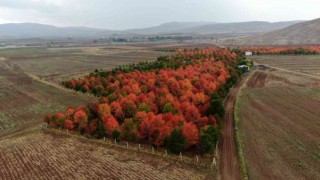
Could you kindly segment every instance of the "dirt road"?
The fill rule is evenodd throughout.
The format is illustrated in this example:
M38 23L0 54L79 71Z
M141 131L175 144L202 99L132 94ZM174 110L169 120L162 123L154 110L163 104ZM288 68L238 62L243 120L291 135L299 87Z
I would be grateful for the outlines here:
M224 126L222 132L222 141L219 146L220 154L221 179L226 180L240 179L240 167L238 161L236 146L236 144L234 134L234 106L236 98L236 96L240 88L249 76L249 74L245 74L247 75L244 75L241 81L236 86L236 87L231 90L229 94L226 98L224 105L226 113L225 112L225 117Z

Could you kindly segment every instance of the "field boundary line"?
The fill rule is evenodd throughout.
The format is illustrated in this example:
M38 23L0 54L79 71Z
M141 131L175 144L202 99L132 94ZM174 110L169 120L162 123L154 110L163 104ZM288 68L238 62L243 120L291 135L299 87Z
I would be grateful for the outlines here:
M217 166L213 167L211 163L201 163L200 160L197 164L194 158L190 158L192 157L184 156L181 160L180 155L175 155L167 153L167 155L166 156L164 152L156 151L152 152L151 149L151 145L150 148L150 152L149 150L142 147L141 149L138 148L138 144L134 143L130 143L131 148L128 148L124 145L112 143L114 142L109 140L111 139L109 137L105 142L104 139L95 139L87 138L87 137L70 132L51 128L47 128L44 126L41 127L42 131L48 133L56 134L68 137L72 137L81 140L89 141L91 143L97 144L110 147L113 148L118 148L127 151L131 152L133 151L138 153L142 153L158 157L166 160L170 160L176 162L184 163L188 165L191 165L198 168L199 169L209 172L215 172ZM133 145L137 145L134 148ZM127 141L122 141L125 142Z
M240 97L242 93L242 89L246 86L246 84L253 74L254 74L255 70L251 71L247 78L239 89L238 94L237 92L234 109L234 114L235 128L234 126L235 134L236 145L237 149L238 159L240 166L240 178L244 180L248 180L249 178L248 170L247 168L247 164L244 157L243 150L243 143L239 128L239 124L240 120L238 115L239 113L239 109L238 109L240 102Z
M60 85L52 83L48 81L44 80L37 76L28 72L25 72L27 71L15 63L11 61L9 62L17 66L22 72L23 73L27 76L33 80L45 85L58 89L63 91L72 93L77 94L84 97L89 97L97 99L97 97L93 96L95 95L84 93L78 92L64 87Z
M67 92L68 92L80 95L81 96L94 98L98 98L94 96L94 95L87 93L78 92L74 90L66 88L57 84L52 83L48 81L44 80L37 76L33 74L26 72L22 72L32 79L38 82L51 87Z
M320 80L320 77L315 75L303 73L290 70L286 69L273 66L271 66L267 64L262 64L254 62L256 65L261 65L272 68L277 70L291 73L296 75L300 75L315 79Z

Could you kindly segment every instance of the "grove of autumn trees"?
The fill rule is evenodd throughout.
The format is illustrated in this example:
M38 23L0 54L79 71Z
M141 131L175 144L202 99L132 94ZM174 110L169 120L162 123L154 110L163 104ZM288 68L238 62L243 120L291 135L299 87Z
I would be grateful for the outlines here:
M320 46L314 46L316 45L312 46L261 46L245 47L241 47L236 50L239 50L243 52L243 53L246 51L250 51L254 54L252 55L307 55L320 54Z
M218 140L220 123L224 114L222 102L230 87L234 85L239 79L238 63L244 58L239 55L226 49L212 48L214 49L196 49L192 50L178 49L176 55L164 57L159 57L157 61L140 63L121 66L110 71L96 71L81 79L62 82L65 87L86 93L91 93L99 97L99 100L79 107L69 107L65 112L48 115L43 119L52 127L63 128L98 138L109 137L119 140L126 140L150 144L156 147L164 146L172 152L177 153L192 148L205 153L212 152Z

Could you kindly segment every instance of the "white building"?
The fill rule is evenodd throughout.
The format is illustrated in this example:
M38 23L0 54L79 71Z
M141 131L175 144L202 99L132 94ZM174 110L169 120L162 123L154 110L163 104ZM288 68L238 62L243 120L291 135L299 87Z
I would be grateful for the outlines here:
M247 56L252 56L254 54L250 51L246 51L245 54Z
M245 70L245 72L249 71L250 69L251 68L246 65L241 65L237 67L240 68L244 70Z

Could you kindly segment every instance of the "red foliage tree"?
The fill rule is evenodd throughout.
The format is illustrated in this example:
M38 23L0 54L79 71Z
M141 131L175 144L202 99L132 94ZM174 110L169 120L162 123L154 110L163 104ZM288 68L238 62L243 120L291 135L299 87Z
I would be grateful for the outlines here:
M180 129L188 141L190 146L197 144L199 136L199 129L208 125L218 126L216 120L213 116L207 116L207 111L210 106L210 95L215 92L226 83L231 76L238 78L237 72L235 68L241 59L237 54L225 49L213 48L212 49L194 50L178 49L177 54L167 58L158 63L164 62L169 68L159 69L157 64L154 67L149 64L151 68L147 69L135 65L125 66L109 72L96 72L82 78L65 82L66 87L82 91L90 92L101 97L99 101L90 103L85 106L81 106L77 108L68 108L64 114L46 116L45 121L50 123L55 127L61 127L62 123L66 128L71 129L76 128L82 132L92 134L96 136L104 133L104 125L109 135L116 130L121 133L121 138L125 138L131 140L139 139L148 142L157 146L162 146L165 140L171 133L174 128ZM132 67L139 67L134 70L131 70Z
M199 139L199 133L197 127L191 122L186 122L188 123L184 123L184 125L182 127L182 131L183 135L187 138L188 142L188 145L191 146L197 144Z
M119 124L115 118L111 115L107 116L104 116L102 119L105 124L105 128L106 128L108 134L110 135L116 130L119 128Z
M108 116L111 115L111 110L109 105L107 104L99 104L98 107L98 112L100 117Z
M79 110L75 112L74 117L74 124L79 126L79 127L87 125L88 119L86 112L83 111L83 110Z
M68 118L65 122L65 128L69 130L72 130L74 128L73 121L69 119Z

